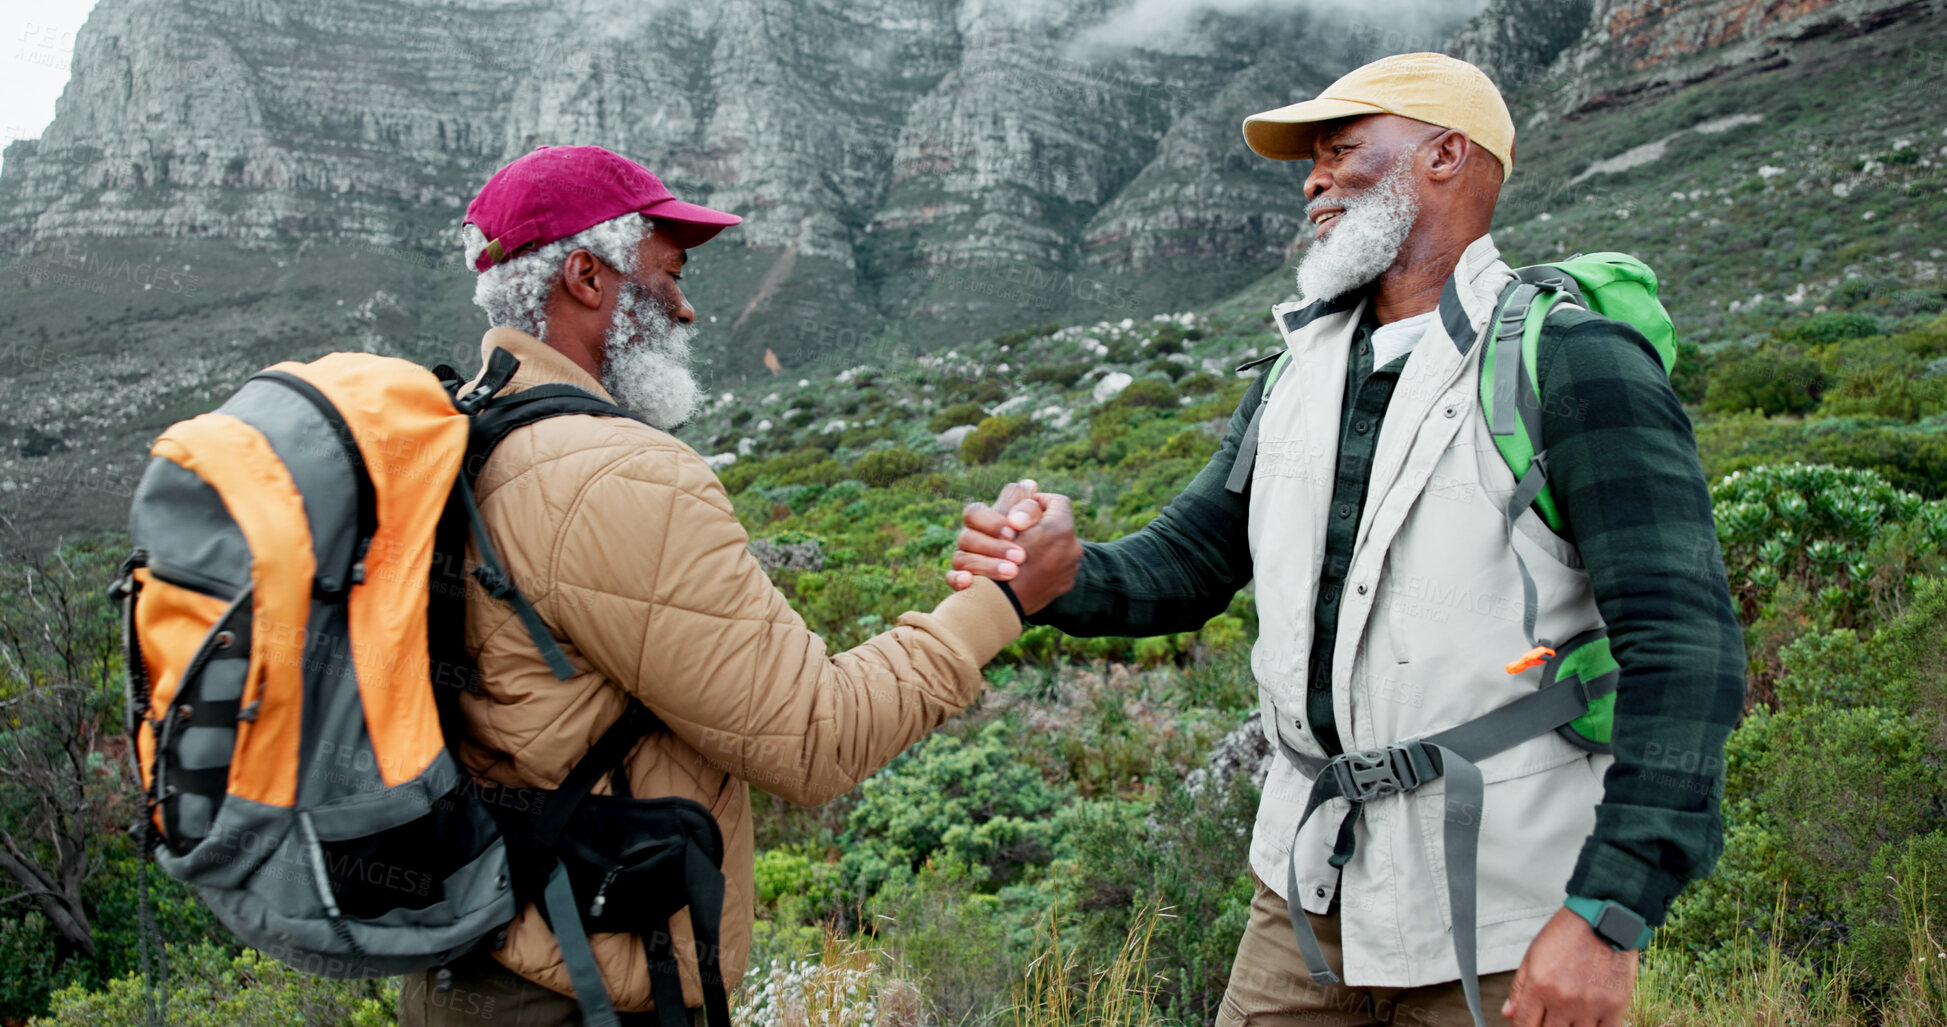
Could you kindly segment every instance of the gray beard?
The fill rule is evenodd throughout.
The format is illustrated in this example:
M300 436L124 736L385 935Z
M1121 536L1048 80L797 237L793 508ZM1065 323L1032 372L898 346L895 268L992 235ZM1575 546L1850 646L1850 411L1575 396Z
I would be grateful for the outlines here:
M1318 206L1337 204L1345 207L1336 227L1304 253L1296 270L1296 282L1304 304L1325 300L1334 300L1376 280L1392 267L1419 214L1418 194L1412 176L1412 150L1402 155L1383 179L1367 191L1348 200L1316 199L1306 206L1308 214Z
M632 282L623 287L605 340L602 384L618 404L657 427L668 431L688 420L701 400L702 392L689 369L690 342L696 332L692 326L675 323L648 290Z

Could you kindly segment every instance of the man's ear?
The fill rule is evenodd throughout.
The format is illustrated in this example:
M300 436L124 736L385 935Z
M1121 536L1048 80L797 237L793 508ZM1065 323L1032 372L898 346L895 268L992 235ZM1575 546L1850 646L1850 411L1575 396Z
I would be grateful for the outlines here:
M571 300L591 309L598 309L602 306L604 290L599 276L604 264L587 249L578 249L571 252L564 262L561 273L561 287Z
M1433 181L1442 182L1457 179L1465 168L1470 158L1471 143L1463 133L1455 130L1447 130L1424 145L1430 154L1427 169L1428 178Z

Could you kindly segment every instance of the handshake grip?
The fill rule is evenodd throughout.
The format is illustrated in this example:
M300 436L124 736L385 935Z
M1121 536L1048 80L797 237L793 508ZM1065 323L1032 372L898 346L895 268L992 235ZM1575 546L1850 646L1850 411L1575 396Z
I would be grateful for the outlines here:
M963 521L947 580L956 591L970 587L976 575L1007 583L1024 613L1032 615L1073 588L1084 552L1077 537L1071 500L1063 495L1040 492L1032 479L1005 485L994 505L971 503L963 510Z

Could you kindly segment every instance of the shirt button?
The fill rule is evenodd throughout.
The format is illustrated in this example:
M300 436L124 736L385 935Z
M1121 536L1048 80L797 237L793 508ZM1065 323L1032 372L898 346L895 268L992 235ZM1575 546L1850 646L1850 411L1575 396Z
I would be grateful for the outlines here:
M1444 409L1444 416L1451 419L1457 415L1457 408L1450 406Z
M1359 354L1362 356L1370 354L1370 344L1362 343L1359 349Z
M1366 595L1368 591L1368 587L1364 584L1357 585L1357 591L1359 595Z
M1351 514L1352 510L1349 504L1341 504L1337 509L1337 515L1341 518L1348 518Z
M1355 432L1362 435L1368 433L1369 429L1369 423L1364 421L1359 421L1354 426Z
M1319 887L1315 889L1315 897L1323 899L1326 893L1324 887Z
M1331 604L1335 602L1337 597L1337 590L1328 590L1321 595L1321 601L1325 604Z

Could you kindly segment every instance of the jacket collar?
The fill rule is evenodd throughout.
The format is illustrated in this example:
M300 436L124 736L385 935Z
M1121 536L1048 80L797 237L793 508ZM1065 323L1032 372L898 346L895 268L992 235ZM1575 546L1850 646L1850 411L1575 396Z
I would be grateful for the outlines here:
M606 402L615 403L614 399L599 382L562 353L528 333L510 327L495 327L488 330L481 343L482 367L495 349L505 349L520 361L520 365L508 388L517 391L544 384L569 384L590 392Z
M1494 312L1493 305L1509 273L1490 235L1484 234L1464 250L1453 272L1446 281L1438 307L1440 323L1463 355L1469 352L1478 334L1477 326L1484 325Z

